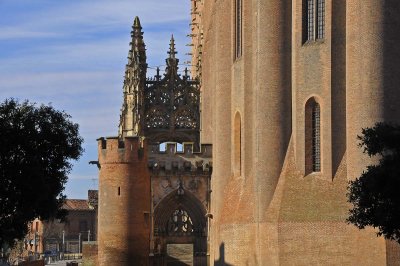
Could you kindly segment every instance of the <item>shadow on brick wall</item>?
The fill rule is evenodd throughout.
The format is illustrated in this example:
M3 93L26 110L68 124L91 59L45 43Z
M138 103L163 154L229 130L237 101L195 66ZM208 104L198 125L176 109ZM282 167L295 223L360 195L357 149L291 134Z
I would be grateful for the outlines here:
M233 265L226 262L225 259L225 244L223 243L222 242L219 248L219 252L220 256L219 260L215 261L214 262L214 266L233 266Z

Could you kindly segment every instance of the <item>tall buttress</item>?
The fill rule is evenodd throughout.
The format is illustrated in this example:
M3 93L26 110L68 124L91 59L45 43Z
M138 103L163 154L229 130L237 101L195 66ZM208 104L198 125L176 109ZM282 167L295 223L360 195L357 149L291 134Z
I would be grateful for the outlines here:
M130 44L131 46L128 55L128 62L126 66L123 88L123 104L121 110L118 136L121 138L128 136L136 136L143 135L142 129L143 109L143 91L145 87L147 66L146 59L146 51L144 42L142 29L139 18L135 17L131 33L132 40Z

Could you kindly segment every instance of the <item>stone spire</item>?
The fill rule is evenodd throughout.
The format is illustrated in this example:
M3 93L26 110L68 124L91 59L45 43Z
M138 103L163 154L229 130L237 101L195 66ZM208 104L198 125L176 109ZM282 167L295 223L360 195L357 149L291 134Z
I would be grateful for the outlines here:
M143 115L142 105L143 103L143 91L145 86L147 66L146 59L146 51L144 42L142 29L139 18L136 15L132 28L131 35L132 39L130 45L130 49L128 55L128 62L126 66L123 89L123 93L124 93L119 126L119 137L121 138L127 136L136 136L141 135L141 122Z

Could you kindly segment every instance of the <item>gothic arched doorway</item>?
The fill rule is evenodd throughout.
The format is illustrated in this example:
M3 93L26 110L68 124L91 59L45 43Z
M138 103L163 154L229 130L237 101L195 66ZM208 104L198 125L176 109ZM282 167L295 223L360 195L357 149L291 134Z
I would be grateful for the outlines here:
M154 209L154 226L153 235L155 259L155 265L207 265L207 227L206 210L202 203L189 191L180 187L164 197Z

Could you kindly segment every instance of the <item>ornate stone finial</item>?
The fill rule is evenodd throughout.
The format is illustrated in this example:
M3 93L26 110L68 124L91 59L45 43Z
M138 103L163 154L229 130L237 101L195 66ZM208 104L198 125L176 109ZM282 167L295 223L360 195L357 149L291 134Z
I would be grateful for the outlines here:
M179 60L177 59L175 55L177 54L175 47L175 41L173 35L171 37L169 50L168 52L169 56L166 60L167 66L167 72L171 74L177 75L177 71L178 65Z
M175 56L177 53L175 49L175 44L173 34L172 34L170 42L170 48L168 54L169 54L169 58L174 59L175 59Z
M134 20L133 28L136 29L142 30L140 29L142 29L139 18L137 15Z
M135 39L138 41L136 43L132 43L133 45L138 47L139 46L144 44L143 41L143 32L141 31L142 29L139 18L140 17L136 16L133 23L132 27L132 31L131 34L132 40Z

